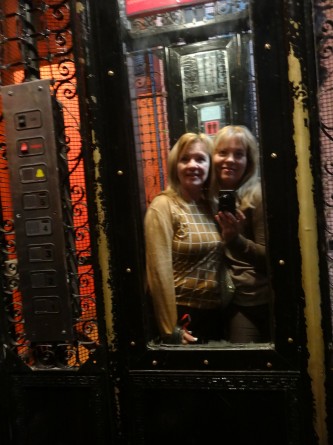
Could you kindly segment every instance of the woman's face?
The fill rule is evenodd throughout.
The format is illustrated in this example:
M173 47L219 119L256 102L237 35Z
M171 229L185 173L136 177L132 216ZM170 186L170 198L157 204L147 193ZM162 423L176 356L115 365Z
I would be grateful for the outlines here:
M197 199L200 197L202 189L209 175L210 161L210 157L205 150L204 144L197 140L184 150L179 159L177 165L177 171L178 177L183 194L186 198Z
M233 137L221 142L214 152L213 160L216 170L217 177L219 181L220 185L223 189L237 189L240 182L243 177L247 167L247 149L237 137Z

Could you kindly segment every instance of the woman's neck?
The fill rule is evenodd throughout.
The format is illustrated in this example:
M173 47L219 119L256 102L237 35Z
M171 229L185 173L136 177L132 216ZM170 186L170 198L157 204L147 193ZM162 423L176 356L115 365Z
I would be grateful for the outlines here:
M181 196L185 201L189 202L194 201L196 202L202 199L202 188L195 190L189 190L181 189L180 192Z

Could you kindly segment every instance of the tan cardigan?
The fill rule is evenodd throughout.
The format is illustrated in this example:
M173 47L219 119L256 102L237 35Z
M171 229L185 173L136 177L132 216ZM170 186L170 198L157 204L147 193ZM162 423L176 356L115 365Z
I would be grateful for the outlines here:
M223 246L220 234L213 216L203 202L197 203L193 202L189 203L178 197L162 194L155 197L147 211L145 219L146 264L148 285L153 301L156 319L161 335L169 335L174 332L177 322L177 305L183 305L203 309L216 308L221 304L220 291L220 267L223 255Z

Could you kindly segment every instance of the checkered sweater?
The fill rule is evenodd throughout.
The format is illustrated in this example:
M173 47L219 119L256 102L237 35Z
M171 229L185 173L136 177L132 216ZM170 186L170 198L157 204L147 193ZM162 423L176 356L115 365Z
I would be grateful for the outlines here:
M198 203L194 202L189 203L178 197L161 194L154 199L147 211L145 218L146 263L148 286L152 296L157 322L162 335L172 334L177 322L177 305L181 305L206 309L218 307L221 303L220 290L220 268L223 252L223 245L220 234L213 217L204 201Z

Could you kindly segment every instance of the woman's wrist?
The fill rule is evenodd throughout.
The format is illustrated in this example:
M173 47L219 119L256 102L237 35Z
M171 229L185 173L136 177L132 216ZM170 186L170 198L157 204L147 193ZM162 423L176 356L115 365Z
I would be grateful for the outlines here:
M165 343L172 344L182 344L183 342L183 336L185 331L180 326L176 326L171 334L167 334L163 336L163 340Z

